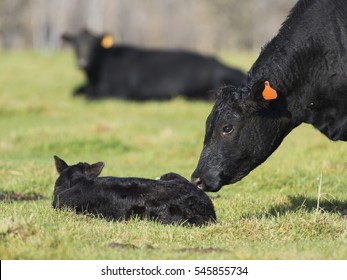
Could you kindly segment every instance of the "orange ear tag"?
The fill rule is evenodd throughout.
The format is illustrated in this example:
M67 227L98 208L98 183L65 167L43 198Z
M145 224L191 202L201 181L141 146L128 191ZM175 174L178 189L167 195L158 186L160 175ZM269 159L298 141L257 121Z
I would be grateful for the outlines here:
M263 98L266 100L272 100L277 98L277 91L275 89L271 88L270 83L267 81L265 81L265 87L262 93Z
M112 36L108 35L105 35L102 39L101 44L103 48L107 49L112 47L113 45L113 40Z

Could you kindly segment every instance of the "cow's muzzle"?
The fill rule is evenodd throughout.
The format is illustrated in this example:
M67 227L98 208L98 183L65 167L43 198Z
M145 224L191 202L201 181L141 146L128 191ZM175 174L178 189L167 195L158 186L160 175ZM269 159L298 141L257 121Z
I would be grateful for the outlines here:
M201 189L201 190L205 190L205 186L206 187L203 181L200 177L196 177L192 176L191 180L192 184Z
M223 185L219 183L219 180L215 180L214 183L208 181L199 176L194 175L194 172L191 178L191 180L192 184L204 191L207 192L216 192L220 190L222 186Z

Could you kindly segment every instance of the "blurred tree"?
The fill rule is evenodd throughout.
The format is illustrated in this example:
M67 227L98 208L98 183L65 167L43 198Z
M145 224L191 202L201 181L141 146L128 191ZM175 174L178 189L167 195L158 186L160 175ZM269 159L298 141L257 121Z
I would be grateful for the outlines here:
M275 35L289 10L295 4L295 0L166 0L0 0L0 47L5 49L32 48L42 50L54 50L60 48L61 44L60 35L64 32L76 33L84 27L98 33L107 31L114 35L118 43L131 44L157 48L182 48L205 52L227 51L234 50L259 50L261 46Z

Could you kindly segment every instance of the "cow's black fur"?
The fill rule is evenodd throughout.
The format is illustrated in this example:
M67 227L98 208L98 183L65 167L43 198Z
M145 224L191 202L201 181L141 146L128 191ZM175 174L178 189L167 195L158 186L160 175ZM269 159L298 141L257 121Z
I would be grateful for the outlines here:
M300 0L294 7L277 35L262 50L259 57L250 70L243 85L237 88L229 87L223 88L206 123L206 132L203 150L197 167L192 176L192 181L203 189L209 191L217 191L224 185L234 183L241 179L270 156L277 148L288 133L302 123L309 123L326 135L329 139L347 141L347 6L345 0ZM277 90L278 98L273 100L263 100L262 95L265 81L269 81L271 86Z
M222 85L229 84L239 86L246 76L240 71L223 65L213 58L185 51L163 51L149 50L126 46L115 46L105 49L101 43L104 36L96 36L87 31L84 31L75 36L63 35L63 39L73 44L78 60L78 66L85 71L88 83L75 90L75 94L85 94L89 98L114 97L133 100L148 100L152 99L163 100L172 98L180 94L190 99L211 99L214 90Z
M95 164L81 163L69 166L61 159L55 155L55 163L59 176L55 183L53 198L53 208L60 208L66 207L75 209L79 213L90 213L114 220L127 220L134 216L141 218L149 218L165 224L189 224L198 226L216 221L216 217L213 205L209 197L201 190L197 188L180 175L173 173L164 174L159 180L154 180L138 178L98 177L105 165L101 162Z

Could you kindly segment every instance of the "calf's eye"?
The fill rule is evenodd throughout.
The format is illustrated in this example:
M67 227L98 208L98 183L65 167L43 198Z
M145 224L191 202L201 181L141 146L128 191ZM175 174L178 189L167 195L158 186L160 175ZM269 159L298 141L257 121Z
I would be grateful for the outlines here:
M231 125L227 125L223 127L222 132L223 130L223 135L227 135L232 133L233 131L233 127Z

